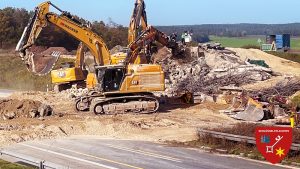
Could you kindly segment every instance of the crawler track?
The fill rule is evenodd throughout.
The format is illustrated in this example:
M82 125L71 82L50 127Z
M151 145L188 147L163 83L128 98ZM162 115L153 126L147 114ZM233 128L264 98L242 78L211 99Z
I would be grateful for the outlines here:
M92 100L90 105L89 108L90 111L96 114L104 114L108 115L117 114L122 114L131 113L144 114L153 113L157 111L159 107L159 102L154 96L150 96L146 95L147 96L140 95L136 95L134 96L124 96L107 98L103 97L97 97Z

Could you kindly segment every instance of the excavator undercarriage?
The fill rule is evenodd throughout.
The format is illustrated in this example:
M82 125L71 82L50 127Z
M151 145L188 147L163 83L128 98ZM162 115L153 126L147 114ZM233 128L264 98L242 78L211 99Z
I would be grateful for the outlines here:
M131 95L115 96L94 96L85 98L83 97L77 100L76 103L76 107L77 111L84 111L91 110L89 111L98 115L104 115L122 114L129 113L144 114L153 113L157 111L159 107L159 102L157 98L151 93L141 93L143 94L138 94L130 96Z

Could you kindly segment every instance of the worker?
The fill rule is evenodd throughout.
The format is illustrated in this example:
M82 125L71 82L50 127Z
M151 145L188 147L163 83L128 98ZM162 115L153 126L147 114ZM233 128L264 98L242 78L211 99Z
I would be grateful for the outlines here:
M185 44L185 33L182 33L181 37L181 41L184 46Z
M177 38L177 33L175 32L176 33L172 33L172 35L170 37L171 41L172 41L176 42Z
M290 120L291 126L292 128L299 127L300 121L300 108L299 106L295 106L297 107L292 108L291 112L292 111L290 118Z
M295 121L296 127L300 127L299 125L300 123L300 108L298 105L296 108Z
M295 124L295 116L296 116L295 112L292 112L290 118L290 124L293 129L296 125Z

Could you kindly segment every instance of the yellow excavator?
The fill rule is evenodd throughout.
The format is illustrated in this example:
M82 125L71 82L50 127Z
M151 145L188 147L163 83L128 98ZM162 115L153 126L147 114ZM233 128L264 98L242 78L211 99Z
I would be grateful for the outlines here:
M101 37L96 34L88 27L82 24L78 21L69 13L61 10L50 2L44 2L37 7L33 17L25 29L16 49L20 54L20 56L30 71L39 74L49 67L53 66L53 59L37 55L30 54L30 48L35 42L43 28L49 24L53 24L60 28L67 33L80 41L89 49L95 60L95 72L91 75L91 79L95 79L95 89L98 92L94 95L88 95L84 97L80 97L76 102L76 109L81 110L88 109L96 114L109 114L135 112L136 113L149 113L157 111L159 104L158 99L151 93L157 91L164 91L165 87L164 80L164 73L160 65L148 64L135 64L130 62L139 54L141 47L154 40L158 40L163 43L166 42L166 46L172 47L173 51L178 49L170 39L162 33L152 27L148 27L144 33L131 44L131 51L125 60L125 64L117 65L112 64L111 56L107 47ZM62 13L59 15L49 11L50 5ZM38 62L40 66L42 71L37 71L35 62Z
M28 25L25 29L19 42L16 48L17 51L20 51L20 55L29 70L38 75L44 75L51 72L52 83L57 84L56 86L59 91L69 87L73 84L85 85L85 81L87 77L93 77L93 75L88 76L88 71L84 67L84 52L87 47L89 49L97 64L118 64L126 58L124 57L110 56L108 49L100 36L94 33L88 26L83 24L69 13L60 9L50 2L45 2L36 7L35 12ZM51 71L59 56L37 56L29 50L32 45L34 45L42 29L50 24L58 27L81 42L77 50L75 63L63 63L60 69ZM49 11L50 6L52 6L62 13L58 15ZM102 60L104 58L107 60Z
M86 87L91 90L95 87L96 80L93 77L95 76L92 74L88 74L88 72L84 66L84 59L85 61L84 54L86 47L81 43L80 43L77 50L75 64L69 63L63 63L60 68L56 70L52 70L51 73L52 83L55 84L54 90L58 92L72 87L71 86L75 84L79 87ZM145 8L145 4L143 0L136 0L130 22L128 30L128 45L135 41L139 34L146 29L148 25L147 22L147 17ZM119 52L115 54L111 55L111 64L121 64L127 56L127 51L123 52ZM145 56L141 52L136 58L134 62L136 64L145 63ZM85 82L88 81L88 83Z
M158 100L153 96L152 92L165 90L164 73L160 65L152 64L134 64L142 49L153 42L157 42L171 49L174 55L180 55L183 51L181 48L176 42L172 40L162 32L151 26L148 26L134 42L130 44L129 52L125 60L124 65L108 66L96 66L98 87L97 94L93 95L89 95L81 97L76 100L76 109L79 111L83 111L88 109L96 114L115 114L131 112L140 113L150 113L158 111L159 104Z
M85 52L87 48L81 41L77 49L75 59L75 63L71 62L69 62L61 63L60 68L51 71L51 79L53 84L55 84L54 87L54 91L58 92L71 88L75 83L77 88L85 88L92 89L95 87L92 82L95 80L93 79L86 79L89 77L93 77L94 76L92 72L94 71L90 70L87 70L85 66L86 66L85 61ZM122 63L126 57L127 56L117 56L112 55L110 64L122 64ZM86 81L90 82L88 86L86 82Z

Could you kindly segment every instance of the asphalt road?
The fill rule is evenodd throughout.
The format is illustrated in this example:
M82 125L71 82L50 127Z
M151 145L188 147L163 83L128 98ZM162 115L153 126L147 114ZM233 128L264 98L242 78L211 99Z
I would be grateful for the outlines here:
M0 89L0 98L8 97L15 91L3 89Z
M68 138L70 139L54 140L50 140L38 142L28 142L16 144L1 150L3 152L24 158L18 161L24 161L24 159L29 159L37 161L45 160L46 165L54 166L54 168L86 168L91 169L106 168L110 169L121 168L128 169L132 168L137 169L143 168L158 169L231 169L235 168L244 169L266 169L270 168L275 169L283 168L285 167L276 166L265 163L228 156L222 156L201 151L200 150L168 146L149 142L124 140L101 139L91 138ZM5 159L8 156L0 156Z

